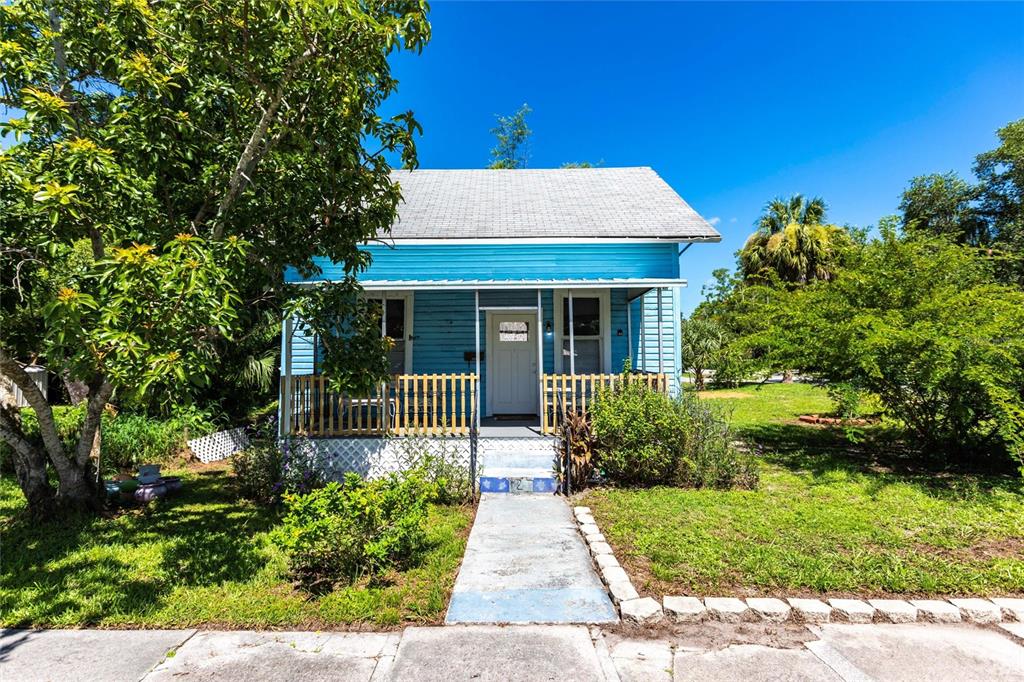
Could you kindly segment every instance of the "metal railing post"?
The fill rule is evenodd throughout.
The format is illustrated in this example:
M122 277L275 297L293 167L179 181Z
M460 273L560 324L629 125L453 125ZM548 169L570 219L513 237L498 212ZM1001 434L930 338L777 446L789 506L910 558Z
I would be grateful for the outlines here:
M470 473L471 495L476 498L478 485L477 478L478 435L478 430L476 424L476 415L474 409L473 420L470 427Z

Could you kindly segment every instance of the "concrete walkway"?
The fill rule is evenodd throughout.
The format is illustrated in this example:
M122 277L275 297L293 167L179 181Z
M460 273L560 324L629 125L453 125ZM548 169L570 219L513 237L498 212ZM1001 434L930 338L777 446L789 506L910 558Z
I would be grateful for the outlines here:
M604 631L594 626L479 626L413 627L394 633L49 630L45 631L0 631L0 679L4 682L246 682L286 680L319 681L511 682L540 680L649 682L791 680L846 682L921 680L940 682L992 682L1024 679L1024 623L1011 623L996 627L921 624L804 626L760 624L708 624L663 630L653 639L638 631Z
M617 623L617 614L603 585L594 570L590 555L573 522L570 510L564 498L548 494L484 494L481 500L446 616L446 624Z

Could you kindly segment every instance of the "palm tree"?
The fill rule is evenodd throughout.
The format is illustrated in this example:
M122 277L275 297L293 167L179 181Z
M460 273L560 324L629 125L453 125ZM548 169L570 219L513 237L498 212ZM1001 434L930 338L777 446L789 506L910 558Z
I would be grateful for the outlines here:
M763 215L758 219L757 224L759 230L771 234L783 231L789 225L794 223L804 225L824 223L827 207L823 199L818 196L808 200L800 194L795 194L787 200L777 197L768 202L765 207Z
M739 254L740 265L745 278L773 276L784 282L800 284L821 280L828 281L834 277L846 248L850 243L849 235L845 229L835 225L825 224L826 205L819 197L808 200L798 194L787 200L776 198L766 205L764 213L757 221L758 230L750 236Z
M710 320L698 317L692 317L681 322L681 345L682 367L693 371L695 390L700 391L704 390L704 370L713 366L720 352L724 342L724 332L717 324Z

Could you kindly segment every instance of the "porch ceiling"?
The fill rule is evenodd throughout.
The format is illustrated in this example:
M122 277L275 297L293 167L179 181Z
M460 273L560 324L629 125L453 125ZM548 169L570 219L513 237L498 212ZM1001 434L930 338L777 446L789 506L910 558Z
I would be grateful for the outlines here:
M617 278L613 279L532 279L486 280L464 279L416 280L364 280L359 283L364 290L408 291L438 289L451 290L490 290L568 288L576 289L605 288L622 288L646 290L652 288L683 287L687 286L687 280L679 278ZM296 282L300 286L316 285L316 282Z

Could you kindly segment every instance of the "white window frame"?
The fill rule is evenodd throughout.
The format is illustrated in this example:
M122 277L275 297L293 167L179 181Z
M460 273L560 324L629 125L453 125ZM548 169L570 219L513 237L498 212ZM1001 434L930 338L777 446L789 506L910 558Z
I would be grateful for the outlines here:
M403 300L404 304L405 330L405 341L404 356L405 374L413 374L413 358L414 330L413 326L414 300L413 292L409 291L375 291L365 293L367 301L398 300Z
M599 298L600 328L601 356L601 373L609 373L611 365L611 312L610 289L553 289L554 350L554 369L556 374L567 374L570 369L568 363L564 362L563 347L565 341L568 337L568 329L562 329L563 311L565 305L563 301L571 291L574 298ZM587 336L578 338L590 339L594 337Z

